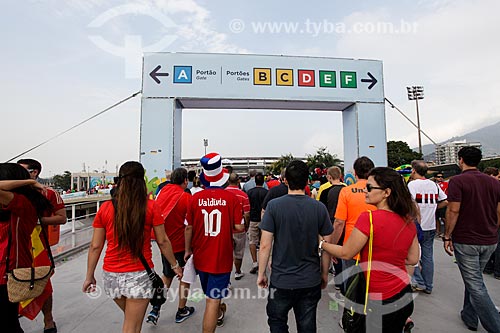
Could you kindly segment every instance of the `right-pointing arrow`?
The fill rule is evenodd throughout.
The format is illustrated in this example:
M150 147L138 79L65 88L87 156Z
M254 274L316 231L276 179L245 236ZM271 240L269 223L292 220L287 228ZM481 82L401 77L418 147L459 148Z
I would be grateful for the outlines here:
M369 72L367 72L367 74L369 77L369 79L361 79L361 82L368 82L372 83L368 86L368 88L370 91L376 84L378 82L376 78Z

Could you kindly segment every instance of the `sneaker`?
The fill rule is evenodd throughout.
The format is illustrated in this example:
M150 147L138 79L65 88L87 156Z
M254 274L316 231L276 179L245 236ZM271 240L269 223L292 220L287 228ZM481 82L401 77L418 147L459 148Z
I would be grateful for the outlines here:
M412 292L421 292L425 290L425 288L423 288L417 285L413 285L411 286Z
M414 327L415 326L414 323L411 318L408 318L404 326L403 331L405 333L411 333L411 331Z
M251 274L257 274L258 272L258 265L254 265L250 271L248 272Z
M221 303L220 305L220 309L222 313L222 315L218 317L217 322L217 327L221 327L224 326L224 321L225 313L227 310L227 305L225 303Z
M185 306L184 308L177 311L175 321L177 323L181 323L193 315L195 311L195 308L193 307L189 307Z
M146 318L146 323L148 323L156 326L160 315L160 313L159 309L156 309L154 307L148 315L147 320Z
M428 289L424 289L423 292L424 293L429 295L432 294L432 291Z
M245 274L242 272L238 273L237 271L235 274L235 280L241 280L242 276L243 278Z

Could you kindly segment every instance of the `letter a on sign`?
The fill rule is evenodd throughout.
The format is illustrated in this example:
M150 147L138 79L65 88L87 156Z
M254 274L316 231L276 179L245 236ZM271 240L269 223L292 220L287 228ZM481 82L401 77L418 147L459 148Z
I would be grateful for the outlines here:
M314 87L315 85L315 74L314 70L298 70L298 84L299 86L303 86Z
M174 72L173 83L192 83L192 66L174 66Z

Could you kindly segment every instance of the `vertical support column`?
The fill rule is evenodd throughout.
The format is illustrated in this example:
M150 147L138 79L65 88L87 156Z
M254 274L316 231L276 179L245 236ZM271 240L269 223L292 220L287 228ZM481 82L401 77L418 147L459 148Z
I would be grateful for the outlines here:
M385 118L385 105L382 103L356 103L344 110L343 111L344 154L345 174L349 178L349 174L354 175L353 164L356 159L361 156L366 156L373 160L375 166L387 166L387 144Z
M165 177L164 170L171 170L177 166L180 166L181 153L182 127L182 110L178 105L176 99L172 98L142 98L141 114L140 149L140 160L146 170L146 177L149 182L161 182Z
M71 207L71 214L72 218L71 216L72 226L72 232L74 235L75 231L76 214L76 206L74 203Z
M176 168L181 167L181 162L182 154L181 150L182 146L182 109L179 102L175 98L173 101L173 142L173 165L172 170Z

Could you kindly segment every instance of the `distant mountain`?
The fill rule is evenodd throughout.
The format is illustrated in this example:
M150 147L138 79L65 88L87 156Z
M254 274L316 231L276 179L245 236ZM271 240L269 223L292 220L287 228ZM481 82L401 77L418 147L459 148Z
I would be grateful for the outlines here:
M447 140L439 143L441 144L454 141L465 140L468 142L480 142L482 146L483 156L500 155L500 121L492 125L487 126L472 132L466 134L462 136L453 137ZM422 150L424 154L424 160L435 160L434 155L435 151L435 145L429 144L422 146ZM418 148L413 148L413 150L418 151Z

